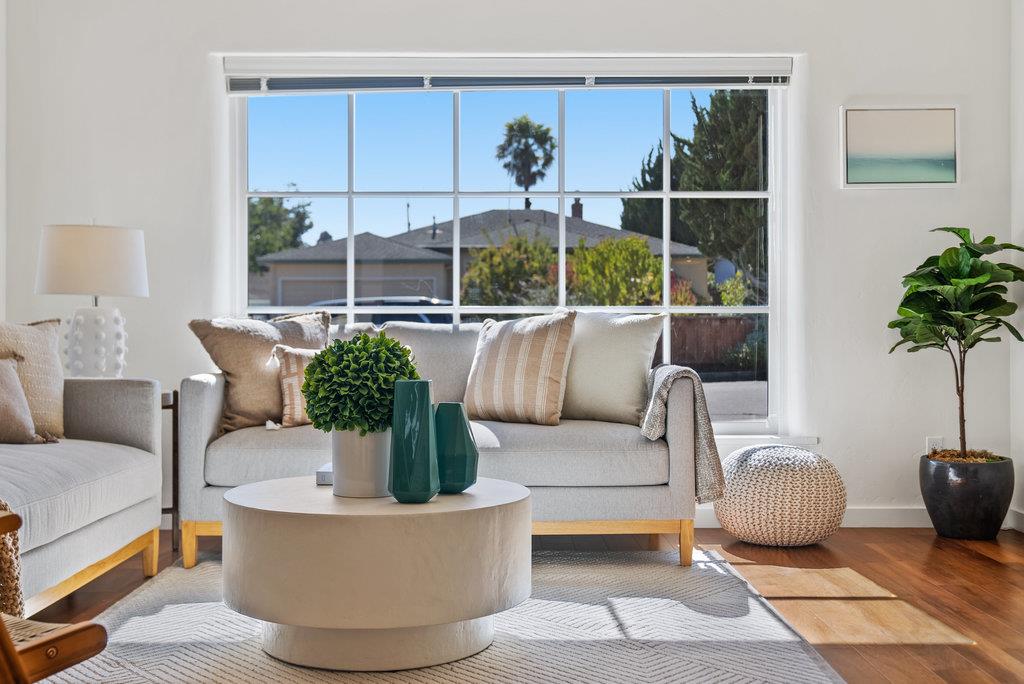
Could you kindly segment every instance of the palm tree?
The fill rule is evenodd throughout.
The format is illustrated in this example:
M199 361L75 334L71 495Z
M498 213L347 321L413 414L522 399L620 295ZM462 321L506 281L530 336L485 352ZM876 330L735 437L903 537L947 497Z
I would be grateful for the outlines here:
M547 170L554 161L554 151L557 146L557 140L552 134L550 127L533 121L525 114L505 123L505 138L496 148L496 158L503 161L502 165L517 185L525 191L545 178ZM528 196L525 200L525 208L529 209L532 205Z

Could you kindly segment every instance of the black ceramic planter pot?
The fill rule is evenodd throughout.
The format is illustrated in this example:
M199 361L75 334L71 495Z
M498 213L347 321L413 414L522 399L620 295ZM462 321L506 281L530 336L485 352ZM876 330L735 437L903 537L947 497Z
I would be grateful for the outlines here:
M1008 458L992 463L966 463L937 461L922 455L920 461L919 472L920 486L927 510L936 531L940 536L961 539L995 539L1008 510L1014 489L1014 472L1012 460Z

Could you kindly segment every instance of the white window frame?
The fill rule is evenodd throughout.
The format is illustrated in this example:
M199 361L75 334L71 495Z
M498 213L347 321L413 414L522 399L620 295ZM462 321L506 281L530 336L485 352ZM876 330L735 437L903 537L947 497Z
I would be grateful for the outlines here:
M566 192L564 154L558 154L558 190L546 191L460 191L460 90L448 91L453 99L453 189L449 191L355 191L355 93L348 93L347 189L335 191L248 191L247 101L249 96L269 96L261 93L229 98L231 210L235 256L234 299L238 314L278 314L306 311L309 307L248 305L248 200L253 197L347 198L348 227L346 288L347 307L324 307L334 314L344 314L351 323L357 314L402 313L450 313L456 326L464 314L540 314L553 312L557 306L463 306L460 302L460 266L459 197L546 197L558 199L559 233L558 258L558 307L566 303L565 264L566 198L651 198L663 201L663 245L670 244L670 206L673 199L766 199L768 203L768 304L763 306L673 306L669 304L671 259L663 252L663 306L574 306L579 310L644 313L666 312L661 358L668 360L671 347L671 315L683 313L706 314L768 314L768 414L765 420L713 422L718 435L770 435L782 432L782 354L784 256L782 252L786 192L784 171L787 158L787 89L767 84L721 86L720 89L766 90L768 99L768 185L765 191L680 191L671 189L670 154L663 154L663 188L657 191L623 192L614 191ZM356 199L369 197L398 198L418 197L447 198L453 201L452 306L355 306L354 209ZM568 64L573 72L588 73L669 75L716 74L708 69L720 68L725 76L731 61L740 69L752 70L741 58L717 58L702 60L670 58L648 57L612 58L491 58L487 61L461 58L439 58L411 57L381 68L382 57L334 57L330 75L366 75L372 63L389 75L444 73L507 75L566 75ZM247 66L255 73L294 74L309 67L283 63L281 57L226 59L224 68L233 75L244 75ZM663 90L663 150L671 151L670 123L671 91L689 87L638 86L639 90ZM561 150L565 145L565 88L531 87L527 90L552 90L558 92L558 139ZM770 61L781 58L751 58Z

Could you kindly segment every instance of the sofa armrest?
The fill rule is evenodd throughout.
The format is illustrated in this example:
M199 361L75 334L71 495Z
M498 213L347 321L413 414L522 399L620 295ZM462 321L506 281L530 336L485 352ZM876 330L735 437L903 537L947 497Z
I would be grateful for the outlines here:
M193 520L199 509L200 493L205 487L205 455L207 447L218 435L222 415L225 389L225 380L222 373L208 373L190 376L182 381L179 396L179 499L182 519Z
M160 455L161 419L160 386L157 381L145 379L81 378L67 378L64 383L64 416L65 436L69 438L114 443L137 448Z
M681 506L681 518L693 518L695 511L695 432L694 409L694 386L691 378L679 378L673 382L669 393L667 405L665 438L669 448L669 484L674 496Z

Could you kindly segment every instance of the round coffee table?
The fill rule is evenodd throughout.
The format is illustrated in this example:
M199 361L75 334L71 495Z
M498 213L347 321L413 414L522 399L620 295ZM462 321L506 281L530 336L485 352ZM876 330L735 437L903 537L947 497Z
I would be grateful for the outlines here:
M225 493L223 532L223 591L225 604L235 611L264 621L263 649L274 657L294 664L331 669L370 671L424 667L467 657L486 648L493 641L493 615L528 599L531 589L531 520L529 491L519 484L483 478L462 494L440 495L427 504L400 504L392 498L361 499L335 497L330 487L316 487L313 476L266 481L240 486Z

